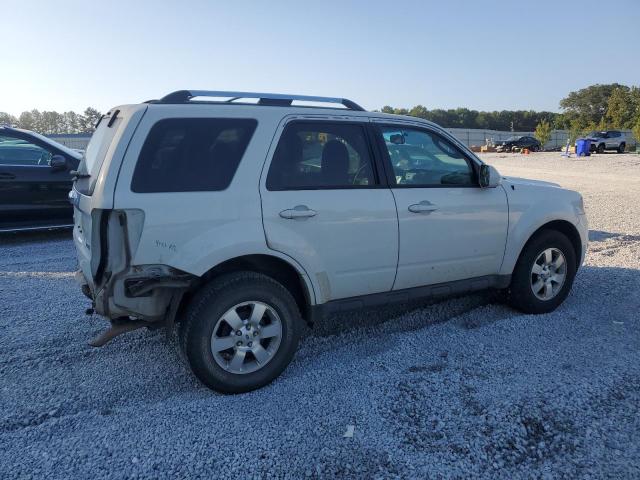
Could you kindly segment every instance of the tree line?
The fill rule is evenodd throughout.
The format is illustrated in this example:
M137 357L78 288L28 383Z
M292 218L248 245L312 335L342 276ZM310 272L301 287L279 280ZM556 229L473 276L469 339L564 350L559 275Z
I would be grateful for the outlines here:
M446 128L460 128L487 129L503 131L533 131L540 128L544 130L550 129L569 130L572 140L592 130L621 129L633 129L636 138L640 139L640 87L615 84L596 84L570 93L559 102L562 113L540 111L496 111L488 112L472 110L466 108L430 110L421 105L410 108L383 107L381 112L414 116L432 121Z
M614 83L592 85L570 93L559 102L562 113L529 110L479 111L465 108L447 109L429 109L421 105L410 108L400 108L384 105L381 112L413 116L432 121L446 128L462 128L485 129L504 131L526 131L558 129L569 130L572 140L592 130L617 129L633 129L636 138L640 139L640 87ZM23 112L17 117L0 111L0 124L11 125L45 134L68 133L92 133L95 125L101 115L95 108L89 107L81 114L71 111L63 112L31 110Z
M465 108L447 109L436 109L430 110L420 104L409 109L386 106L380 110L385 113L414 116L434 122L445 128L457 128L486 129L504 131L533 131L543 119L553 123L559 114L545 111L539 112L531 110L527 111L478 111Z
M96 108L87 107L82 114L71 111L61 113L54 111L40 111L36 109L23 112L17 117L4 112L0 112L0 125L7 125L34 131L45 135L54 134L73 134L82 133L91 134L94 130L95 125L101 116L101 114Z

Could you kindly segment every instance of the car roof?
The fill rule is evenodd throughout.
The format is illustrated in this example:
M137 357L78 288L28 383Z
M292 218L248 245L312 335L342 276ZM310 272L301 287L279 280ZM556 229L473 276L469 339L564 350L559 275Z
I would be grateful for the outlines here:
M361 116L407 122L425 124L441 129L439 125L421 118L409 116L390 114L375 111L369 112L353 101L342 97L330 97L290 94L251 92L192 90L180 90L168 94L158 100L151 100L146 102L152 109L157 105L210 105L227 106L232 105L259 109L266 108L282 109L281 114L307 114L311 111L326 114L331 114ZM319 104L340 104L344 107L340 108L319 105ZM294 102L306 102L312 104L302 105L294 104ZM227 99L225 100L210 100L212 99ZM249 102L245 100L252 100L255 102ZM208 100L196 100L206 98Z

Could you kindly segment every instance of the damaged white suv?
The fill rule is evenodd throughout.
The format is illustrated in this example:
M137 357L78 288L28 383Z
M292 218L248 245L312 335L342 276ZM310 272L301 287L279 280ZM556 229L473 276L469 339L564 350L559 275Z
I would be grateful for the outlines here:
M116 107L102 118L81 162L70 197L75 206L74 238L80 267L77 277L94 310L111 321L111 328L93 342L100 346L119 333L143 326L179 327L180 341L194 374L209 387L226 393L247 391L267 384L282 372L295 354L302 324L332 312L450 295L490 288L504 290L511 305L527 313L551 312L567 297L587 247L587 225L581 195L553 184L512 178L504 179L447 132L426 120L365 111L347 99L238 92L178 91L152 102Z

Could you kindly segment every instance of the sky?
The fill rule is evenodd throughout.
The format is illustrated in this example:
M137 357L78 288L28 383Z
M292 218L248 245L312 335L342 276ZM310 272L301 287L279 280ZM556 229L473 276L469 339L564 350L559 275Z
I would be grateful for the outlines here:
M390 0L253 1L39 0L0 0L2 47L0 74L0 110L16 115L25 110L83 111L89 105L106 112L111 106L154 99L178 89L234 90L347 97L371 110L384 106L409 107L420 104L430 109L465 107L478 110L525 109L559 111L559 101L571 91L596 83L640 84L640 0L578 0L464 1L460 0L416 1Z

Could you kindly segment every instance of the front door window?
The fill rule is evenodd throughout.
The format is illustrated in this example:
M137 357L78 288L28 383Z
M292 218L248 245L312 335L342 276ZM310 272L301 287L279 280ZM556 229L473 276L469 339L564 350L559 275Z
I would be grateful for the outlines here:
M48 166L52 156L50 152L39 146L25 140L4 135L0 135L0 165L27 166Z

